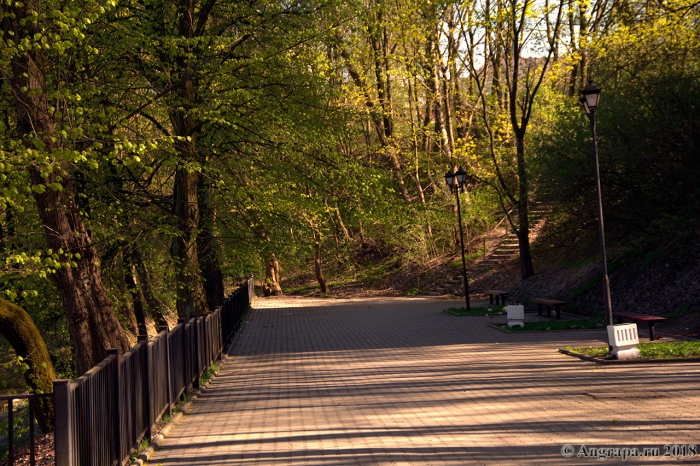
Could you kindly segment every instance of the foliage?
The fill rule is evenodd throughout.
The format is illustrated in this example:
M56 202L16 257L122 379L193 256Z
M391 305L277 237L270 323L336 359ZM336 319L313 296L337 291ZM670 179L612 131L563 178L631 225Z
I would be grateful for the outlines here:
M200 377L199 381L200 385L204 385L214 378L219 371L220 367L214 363L213 363L203 371Z
M569 347L563 348L567 351L574 353L580 354L591 357L602 358L609 356L609 346L598 346L596 347L579 347L581 348L573 347Z
M606 232L614 241L644 229L667 238L697 213L698 187L687 174L698 170L697 146L694 142L700 120L696 103L700 95L700 83L698 79L700 42L696 26L699 13L697 7L683 2L672 2L662 9L635 5L639 15L633 19L628 17L622 24L594 42L591 48L594 56L596 82L603 90L596 118L599 147ZM590 130L582 113L570 98L554 96L549 115L543 117L550 123L538 133L538 154L533 163L537 175L538 197L557 203L560 214L568 221L568 229L573 232L594 227L596 220L595 185L590 142Z
M477 307L470 307L469 313L465 307L455 308L448 308L442 311L445 314L458 316L471 315L483 316L486 315L495 315L502 314L505 310L505 306L499 305L491 305L493 306Z
M508 328L509 331L516 332L539 331L562 330L578 330L602 328L603 324L598 319L590 318L591 319L567 320L553 320L549 321L527 322L524 323L525 327L518 327ZM505 324L500 327L507 328Z
M640 358L645 359L666 359L689 358L695 358L700 357L700 342L696 341L677 341L675 342L656 342L640 343L637 347L640 351ZM602 346L598 347L587 347L581 348L567 347L566 350L575 353L598 358L609 358L610 355L608 346Z
M80 252L50 249L35 198L43 192L60 192L71 183L79 215L97 252L101 277L120 323L134 339L137 301L142 300L149 324L161 314L173 319L183 281L203 276L174 251L187 219L199 255L217 268L227 289L250 273L262 278L266 260L274 253L285 277L310 276L316 244L320 246L324 267L331 282L376 283L399 268L418 267L457 249L455 200L444 184L443 172L463 164L470 174L460 202L470 258L481 256L479 239L515 205L509 226L524 238L528 227L526 200L540 200L557 208L550 222L570 252L575 238L588 249L596 232L595 188L588 126L574 96L590 77L604 90L597 116L606 231L613 242L634 241L647 262L655 260L654 243L639 240L640 234L669 239L698 215L700 194L691 174L698 172L700 72L699 6L687 0L615 3L606 9L594 2L400 2L390 0L277 3L265 0L194 2L197 20L193 31L184 31L181 20L190 3L161 0L28 3L42 32L18 41L8 26L24 3L2 6L1 69L11 71L13 60L30 50L42 53L55 133L51 148L34 136L20 137L10 71L0 81L0 283L2 296L27 309L47 342L53 363L61 376L75 376L69 323L53 275L78 266ZM186 219L176 213L179 175L196 174L198 214ZM32 182L29 173L36 168L42 180ZM187 132L179 122L192 122Z

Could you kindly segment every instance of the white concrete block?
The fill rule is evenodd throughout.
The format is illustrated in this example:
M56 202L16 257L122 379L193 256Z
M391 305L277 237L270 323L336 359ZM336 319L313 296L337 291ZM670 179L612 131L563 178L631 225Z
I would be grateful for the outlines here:
M637 324L633 323L624 323L626 324L607 325L608 337L608 341L612 349L612 356L616 359L624 360L638 358L641 353L637 347L639 343L637 328Z
M524 305L508 305L506 308L508 321L507 326L510 328L517 326L524 328Z

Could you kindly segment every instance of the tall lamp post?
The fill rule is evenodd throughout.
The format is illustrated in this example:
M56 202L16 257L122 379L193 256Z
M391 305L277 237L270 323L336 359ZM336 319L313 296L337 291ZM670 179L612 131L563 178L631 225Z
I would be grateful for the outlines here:
M460 200L459 193L460 189L466 181L467 173L461 166L455 174L450 169L445 175L445 179L449 188L454 191L456 196L460 237L463 270L464 288L466 307L468 313L470 310L470 304L468 286L468 280L466 270L466 265L464 239L462 225Z
M595 117L601 92L601 89L594 85L592 79L581 91L580 101L586 114L589 118L592 137L592 141L595 163L595 168L597 192L598 223L603 269L603 276L602 281L604 296L604 300L606 315L606 325L613 325L613 321L610 288L607 267L602 200L598 152Z

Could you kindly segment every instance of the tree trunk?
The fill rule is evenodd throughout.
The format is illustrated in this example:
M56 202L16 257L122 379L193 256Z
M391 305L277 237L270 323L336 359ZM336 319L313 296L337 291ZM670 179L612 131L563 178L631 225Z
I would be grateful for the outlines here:
M58 268L52 276L60 293L77 357L77 368L79 373L86 371L104 358L106 349L118 348L125 352L130 345L116 317L111 303L103 286L98 256L84 225L74 198L72 181L64 175L70 172L70 166L66 163L58 163L56 168L47 175L41 173L40 166L34 165L29 170L30 183L44 192L33 193L46 234L48 247L57 254L60 262L67 263L74 262L75 266ZM16 106L18 139L22 140L26 147L45 154L51 159L55 148L53 136L55 129L54 118L49 109L43 57L41 51L33 49L31 53L17 54L12 61L12 76L11 83ZM32 38L43 30L40 24L30 17L29 11L39 11L40 7L35 0L31 0L13 9L14 16L5 26L14 31L17 43L24 38ZM56 190L46 187L53 182L61 188ZM37 145L33 140L42 142Z
M447 70L445 69L442 74L442 96L444 112L444 132L446 137L448 149L448 153L450 157L454 150L454 134L452 124L452 114L450 106L450 102L448 85Z
M368 245L367 244L366 238L364 232L362 220L359 220L358 224L359 226L359 232L361 243L361 247L364 248Z
M137 283L140 289L142 298L145 300L147 307L157 327L168 324L163 313L163 306L156 298L153 292L150 276L144 262L140 251L136 244L132 247L131 254L131 262L136 271Z
M199 224L199 211L197 197L197 190L199 174L195 172L191 172L186 168L182 168L177 171L175 183L175 211L179 233L173 240L173 255L176 260L177 274L177 300L176 305L179 318L187 319L207 312L208 308L200 268L197 247L197 231Z
M280 296L283 294L280 282L280 270L279 263L273 254L266 264L266 277L265 284L263 287L264 296Z
M321 246L320 242L316 242L315 246L314 259L314 264L315 276L321 288L321 293L327 293L328 289L326 280L322 272L321 250Z
M348 230L345 225L341 216L340 211L337 205L335 207L335 212L338 223L343 232L344 238L346 242L350 242L351 241L351 237Z
M524 153L524 135L518 135L516 138L516 143L518 163L519 187L519 197L517 205L518 211L519 227L517 233L519 243L519 247L521 268L521 278L526 279L534 275L534 269L531 255L529 237L529 221L528 212L529 194L527 172L527 168Z
M195 7L193 0L180 0L178 6L179 12L179 36L184 45L176 60L178 69L182 75L177 91L177 98L170 115L175 134L182 138L175 144L180 156L181 165L176 172L174 192L175 210L178 233L173 242L172 252L177 264L177 300L176 305L179 317L187 319L207 312L208 308L199 261L197 246L197 236L200 225L200 212L198 198L198 192L200 173L191 167L198 162L197 151L197 126L193 112L197 102L197 92L193 78L194 71L191 61L193 52Z
M50 393L52 389L52 382L56 377L47 348L41 335L28 313L24 309L0 298L0 332L7 340L13 348L17 356L21 356L30 368L24 373L26 384L36 393ZM37 421L42 432L46 433L53 430L53 415L54 411L52 399L40 399L37 404L36 413Z
M136 320L136 324L137 335L147 335L146 321L142 297L140 291L137 286L134 276L133 265L127 264L128 269L124 275L127 289L132 299L133 307L133 312Z
M127 320L127 330L131 332L134 335L139 335L140 331L139 322L135 314L136 303L135 303L131 284L130 283L133 279L129 265L126 261L122 265L125 269L117 288L121 296L128 294L132 299L131 303L134 307L132 308L128 300L124 299L122 306L117 307L117 312L121 311L122 316Z
M224 292L224 287L223 274L220 267L220 261L219 246L214 237L214 213L210 206L213 195L213 189L210 183L205 182L205 178L201 175L199 190L199 204L201 216L200 228L200 232L198 236L198 254L200 261L201 272L204 280L204 287L208 308L212 311L223 303L225 299Z

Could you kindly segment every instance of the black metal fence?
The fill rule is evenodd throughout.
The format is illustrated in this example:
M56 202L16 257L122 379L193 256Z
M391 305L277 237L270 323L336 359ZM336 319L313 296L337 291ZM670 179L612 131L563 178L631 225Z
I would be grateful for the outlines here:
M254 294L254 283L251 277L215 311L186 322L182 318L172 330L162 326L158 335L150 341L147 336L140 336L138 343L123 355L117 350L109 350L106 358L75 381L65 380L54 380L56 466L121 466L142 438L151 439L151 427L164 414L171 415L173 407L189 387L198 388L200 376L212 363L220 358L225 345L240 326Z
M234 293L226 300L222 306L221 320L222 334L225 342L228 342L239 328L242 323L242 319L250 304L250 301L255 294L254 285L254 281L251 277Z
M30 459L30 466L35 466L35 431L34 426L36 418L36 405L39 400L53 397L52 393L46 394L34 394L6 395L0 396L0 403L6 401L8 410L7 415L7 437L8 439L7 450L10 466L14 466L15 434L15 428L20 427L15 424L17 414L27 410L27 426L29 438L28 440ZM19 413L14 404L14 400L27 400L27 405L19 408Z

